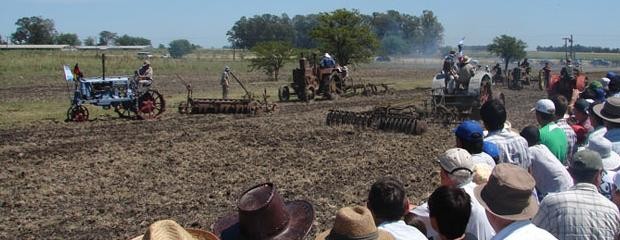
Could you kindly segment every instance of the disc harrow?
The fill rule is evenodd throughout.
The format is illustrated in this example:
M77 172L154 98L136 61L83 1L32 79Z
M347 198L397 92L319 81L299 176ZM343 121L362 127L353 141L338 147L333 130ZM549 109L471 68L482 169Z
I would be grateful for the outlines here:
M242 99L223 99L201 98L194 98L192 95L193 92L191 84L186 83L178 74L177 76L184 84L187 90L187 100L179 104L178 109L179 113L184 114L255 114L258 112L272 112L277 110L277 105L266 101L269 97L267 94L265 89L262 96L262 100L259 98L255 98L253 94L247 90L242 83L232 72L228 72L241 86L246 93L246 96Z
M341 125L352 125L363 128L371 128L386 131L402 132L403 133L416 135L423 134L427 129L426 121L422 119L424 115L416 111L415 106L395 107L391 107L377 107L371 111L357 112L338 110L330 110L326 117L326 124L330 126Z

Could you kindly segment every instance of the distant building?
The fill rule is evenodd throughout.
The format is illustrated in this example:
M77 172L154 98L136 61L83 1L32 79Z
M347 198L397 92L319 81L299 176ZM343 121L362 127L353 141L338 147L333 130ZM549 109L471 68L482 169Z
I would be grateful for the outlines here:
M59 45L36 45L14 44L0 44L0 50L135 50L139 51L149 48L151 47L147 45L141 46L81 46Z

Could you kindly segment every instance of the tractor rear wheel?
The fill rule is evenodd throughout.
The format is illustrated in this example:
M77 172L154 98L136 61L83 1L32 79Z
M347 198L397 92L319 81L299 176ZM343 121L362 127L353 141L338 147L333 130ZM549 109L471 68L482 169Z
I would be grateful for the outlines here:
M158 116L165 111L165 101L162 95L158 92L154 90L149 90L139 97L138 102L138 109L137 113L141 119L154 119L158 117Z
M75 122L81 122L88 121L89 117L89 112L88 110L85 106L81 105L73 105L68 109L67 116L67 120Z

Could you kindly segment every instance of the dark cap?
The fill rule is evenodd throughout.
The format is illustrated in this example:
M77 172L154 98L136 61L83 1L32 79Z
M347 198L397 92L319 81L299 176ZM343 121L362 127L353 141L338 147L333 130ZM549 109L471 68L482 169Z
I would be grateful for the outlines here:
M594 171L603 169L603 165L601 157L597 152L586 149L578 152L573 156L573 160L569 163L569 168L579 171Z
M586 114L589 114L590 103L586 100L581 98L577 100L574 105L574 109Z

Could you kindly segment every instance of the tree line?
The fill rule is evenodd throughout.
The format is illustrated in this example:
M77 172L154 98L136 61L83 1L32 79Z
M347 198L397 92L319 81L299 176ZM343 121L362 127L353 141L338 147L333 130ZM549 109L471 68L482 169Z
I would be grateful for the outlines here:
M361 27L368 28L379 44L378 53L382 55L405 54L427 55L436 53L443 41L444 28L432 11L426 10L419 16L412 15L392 10L385 12L375 12L370 15L361 14L356 10L339 9L331 13L336 14L345 14L353 19L343 19L345 23L332 22L329 27L334 27L355 25L346 21L354 21ZM226 34L231 48L244 49L251 49L260 42L279 41L291 43L293 47L303 49L313 49L319 47L321 43L318 38L317 29L321 27L320 18L327 13L297 15L291 18L285 13L279 16L270 14L256 15L252 17L241 17Z
M579 44L573 46L573 50L576 52L582 52L603 53L620 53L620 48L609 48L605 47L589 46L583 46ZM550 46L546 47L542 46L537 46L537 51L561 52L565 52L567 48L563 46Z
M81 41L76 33L61 33L57 31L53 20L41 17L42 16L33 16L31 17L23 17L17 20L15 24L17 27L15 32L11 34L10 41L14 44L56 44L78 46L82 45L89 46L102 46L113 45L128 46L151 45L151 40L141 37L130 36L126 34L120 36L116 33L108 31L100 31L98 40L94 37L90 36L82 40ZM7 42L0 37L0 42L5 43Z

